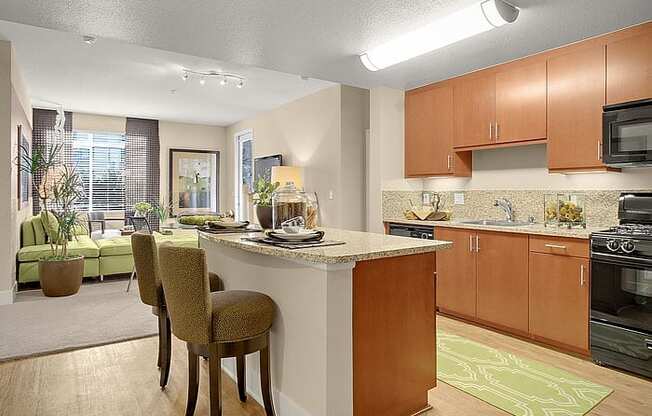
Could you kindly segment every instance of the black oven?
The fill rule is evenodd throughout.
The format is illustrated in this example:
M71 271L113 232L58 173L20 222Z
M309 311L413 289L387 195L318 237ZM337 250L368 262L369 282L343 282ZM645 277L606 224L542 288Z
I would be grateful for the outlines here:
M652 165L652 99L646 99L632 102L605 106L603 114L603 126L602 159L605 164L616 167L639 166Z

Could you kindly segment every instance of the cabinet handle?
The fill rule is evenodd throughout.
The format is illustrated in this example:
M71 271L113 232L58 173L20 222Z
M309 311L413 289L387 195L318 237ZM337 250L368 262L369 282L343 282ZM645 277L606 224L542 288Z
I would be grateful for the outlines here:
M479 252L480 249L479 244L479 237L477 234L475 237L476 248L476 252Z
M489 125L489 138L491 142L492 140L492 124L494 124L490 122Z
M602 160L602 140L598 140L598 160Z
M546 247L553 249L557 249L566 250L566 246L564 245L549 244L545 244L545 248Z
M580 267L580 286L584 286L585 282L585 268L583 264Z
M448 170L451 170L451 160L452 158L450 154L447 157L447 164Z
M469 248L470 252L472 252L474 251L473 240L473 236L471 235L469 235Z
M495 140L498 141L499 137L499 124L497 121L495 124Z

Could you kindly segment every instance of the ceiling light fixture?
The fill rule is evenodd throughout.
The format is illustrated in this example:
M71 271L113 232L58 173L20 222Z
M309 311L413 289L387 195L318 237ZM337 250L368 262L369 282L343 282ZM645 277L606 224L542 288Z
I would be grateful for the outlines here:
M88 44L89 45L93 45L96 43L97 39L95 36L88 35L84 35L82 38L84 43Z
M369 71L377 71L445 46L504 25L515 21L519 14L519 9L502 0L485 0L442 18L428 25L367 51L360 55L361 62Z
M198 71L190 69L183 68L182 80L186 81L194 76L199 77L199 84L204 85L208 79L215 77L220 78L219 82L221 86L227 86L229 83L229 81L234 81L237 88L243 88L245 83L245 77L235 73L231 73L211 70L212 71Z

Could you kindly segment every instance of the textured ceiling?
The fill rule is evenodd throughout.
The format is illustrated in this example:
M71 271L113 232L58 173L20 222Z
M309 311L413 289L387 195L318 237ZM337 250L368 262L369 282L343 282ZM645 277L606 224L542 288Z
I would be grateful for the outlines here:
M299 76L158 50L101 38L92 46L83 43L79 35L8 22L0 20L0 39L12 41L19 66L35 106L47 102L59 103L67 110L110 115L119 115L214 125L227 125L251 117L258 112L271 109L334 84L316 79L302 80ZM196 79L184 82L181 77L183 67L198 70L220 70L239 73L247 78L245 88L239 89L232 84L222 88L217 79L207 81L203 87Z
M260 67L359 86L385 85L401 88L412 87L527 55L652 19L652 0L510 0L522 10L517 22L376 73L367 72L360 64L356 54L478 0L289 0L281 1L259 0L238 1L200 0L142 0L136 1L114 0L1 0L0 5L0 19L82 34L89 34L186 54L212 58L228 62Z

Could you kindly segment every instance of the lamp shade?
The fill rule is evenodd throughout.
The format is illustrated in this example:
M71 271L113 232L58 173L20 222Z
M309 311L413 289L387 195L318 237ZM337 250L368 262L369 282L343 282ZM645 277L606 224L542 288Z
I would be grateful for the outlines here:
M289 166L273 166L271 170L271 179L272 183L279 182L282 187L288 182L293 182L296 188L304 188L303 173L303 168L299 167Z

